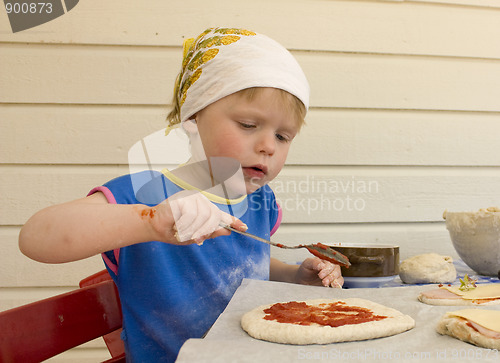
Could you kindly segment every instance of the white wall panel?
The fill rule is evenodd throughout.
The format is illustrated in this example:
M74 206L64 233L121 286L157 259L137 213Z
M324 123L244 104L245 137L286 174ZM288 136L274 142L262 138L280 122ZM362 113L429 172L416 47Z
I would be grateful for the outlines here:
M500 203L500 169L484 167L442 168L424 167L323 167L289 166L271 183L284 210L284 220L288 223L324 223L347 222L351 223L431 221L440 221L444 209L454 210L484 208ZM0 177L1 184L10 186L8 195L0 212L0 219L4 225L21 225L36 211L49 205L83 197L95 186L99 185L112 178L128 172L128 168L84 167L86 168L32 166L28 168L20 167L2 167Z
M465 166L469 165L482 166L500 166L500 154L497 150L498 140L500 133L500 113L464 112L420 112L409 110L384 110L322 109L311 111L307 118L307 123L293 143L288 159L288 164L303 165L311 164L324 165L374 165Z
M308 168L302 166L286 168L272 183L283 210L283 220L288 223L349 223L442 221L442 215L445 209L456 211L477 209L500 205L500 168L439 168L395 167L345 168L338 167Z
M500 104L496 95L500 94L500 60L489 60L331 53L295 52L296 58L303 67L311 85L311 107L447 110L500 112ZM0 54L0 63L5 64L0 70L0 83L4 85L0 90L0 99L8 103L119 104L164 105L169 102L172 96L173 83L179 67L180 51L171 49L126 47L119 48L48 46L29 46L13 44L5 46Z
M80 3L68 14L36 28L12 35L6 22L0 22L0 41L19 42L78 44L180 46L184 38L194 37L209 26L231 26L244 27L269 35L291 49L331 50L351 52L438 55L469 57L500 58L500 48L490 46L492 40L500 37L497 8L500 6L496 0L391 1L321 0L256 0L252 1L236 0L221 0L209 3L198 0L189 0L180 2L150 1L140 4L133 0L107 1L88 0ZM459 5L475 5L470 7L452 6L453 2Z
M314 109L309 112L306 125L293 142L287 163L291 165L369 165L500 166L500 144L497 139L500 134L500 113L470 112L423 112L392 110ZM165 127L166 106L148 106L20 105L0 105L0 127L6 131L0 134L0 161L10 164L127 164L129 148L143 138ZM321 158L315 157L320 150Z
M0 105L0 127L5 131L0 136L0 160L5 163L12 164L128 164L128 151L139 140L165 127L167 110L167 106L99 106L77 105L25 105L12 104L8 105Z
M3 202L0 211L0 220L3 225L23 225L29 217L40 209L57 203L85 197L91 189L104 183L113 178L128 172L128 167L107 166L97 167L87 167L69 166L61 168L50 166L19 166L0 166L0 183Z

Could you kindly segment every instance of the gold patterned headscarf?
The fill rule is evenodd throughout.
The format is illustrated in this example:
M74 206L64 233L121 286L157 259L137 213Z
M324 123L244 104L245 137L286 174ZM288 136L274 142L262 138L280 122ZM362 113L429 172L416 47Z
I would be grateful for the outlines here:
M282 89L297 97L304 105L307 111L309 104L309 84L300 66L290 52L277 42L264 35L243 29L227 28L211 28L206 30L195 39L189 39L184 42L182 68L177 78L174 91L175 102L178 108L176 117L170 119L170 124L167 130L176 124L185 121L197 112L214 102L231 94L247 88L258 87L269 87Z

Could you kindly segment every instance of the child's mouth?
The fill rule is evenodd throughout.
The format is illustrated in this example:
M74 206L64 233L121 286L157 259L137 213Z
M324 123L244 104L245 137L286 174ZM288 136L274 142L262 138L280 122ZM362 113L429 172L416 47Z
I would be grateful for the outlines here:
M245 167L242 168L245 175L245 176L253 178L262 178L266 175L267 171L265 167L258 165L257 166Z

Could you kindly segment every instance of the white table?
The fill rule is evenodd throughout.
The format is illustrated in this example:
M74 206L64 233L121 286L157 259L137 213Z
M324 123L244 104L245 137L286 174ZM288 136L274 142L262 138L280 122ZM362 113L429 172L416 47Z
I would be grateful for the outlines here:
M437 285L428 285L401 287L342 289L335 289L257 280L244 280L226 308L204 339L190 339L183 346L178 357L178 362L288 362L319 361L372 362L388 361L397 362L500 362L500 352L477 347L448 336L442 336L435 331L436 323L445 312L462 309L459 307L447 307L426 305L416 300L419 292ZM258 306L278 302L319 298L337 298L356 297L364 298L396 309L411 316L416 322L416 327L411 330L394 336L364 341L340 343L325 345L310 345L300 346L272 343L251 338L240 326L240 320L243 314ZM500 310L500 306L489 306L488 309Z

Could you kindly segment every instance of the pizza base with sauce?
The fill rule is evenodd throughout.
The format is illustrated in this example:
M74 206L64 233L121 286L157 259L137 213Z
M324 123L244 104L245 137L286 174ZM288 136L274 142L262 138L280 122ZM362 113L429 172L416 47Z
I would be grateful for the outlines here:
M241 326L250 336L262 340L279 343L300 345L317 344L324 344L372 339L394 335L412 329L415 325L414 319L396 310L365 299L355 298L348 298L341 300L319 299L272 304L258 307L244 314L241 320Z

